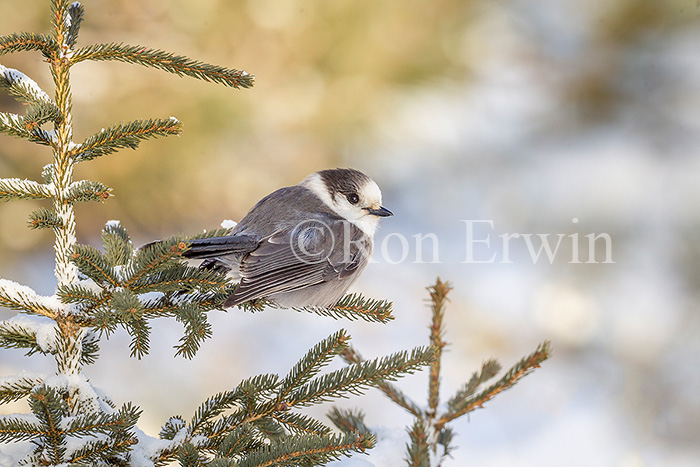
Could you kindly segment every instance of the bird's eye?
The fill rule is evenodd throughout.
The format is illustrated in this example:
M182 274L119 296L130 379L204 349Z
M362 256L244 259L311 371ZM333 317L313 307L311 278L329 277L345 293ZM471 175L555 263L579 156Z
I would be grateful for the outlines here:
M354 193L351 193L346 196L349 203L353 204L354 205L358 203L360 199L359 198L358 194Z

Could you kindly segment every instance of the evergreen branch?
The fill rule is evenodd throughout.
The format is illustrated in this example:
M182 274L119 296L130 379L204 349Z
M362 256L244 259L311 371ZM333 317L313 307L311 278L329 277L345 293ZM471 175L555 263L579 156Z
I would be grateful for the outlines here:
M33 414L37 417L43 428L44 447L47 451L53 464L60 464L63 460L66 449L65 443L66 439L65 433L61 428L62 421L64 417L64 413L67 413L66 403L58 393L53 388L46 386L42 386L35 390L29 398L29 404Z
M305 311L315 313L322 316L327 316L335 318L343 318L353 320L358 319L362 319L369 322L376 322L385 323L394 319L392 312L393 305L390 301L364 298L361 294L354 293L346 295L334 305L330 307L307 307L293 308L297 311Z
M73 283L75 284L60 285L57 290L57 295L63 303L70 304L79 304L82 311L90 310L102 305L110 301L112 297L111 293L104 291L99 293L91 289L80 283Z
M252 409L260 399L272 397L278 389L280 384L279 377L273 374L264 374L243 380L236 389L236 396L242 401L246 409Z
M292 412L275 412L270 415L293 433L302 434L309 434L322 435L331 433L331 429L316 419L300 414Z
M282 381L279 397L282 401L292 389L300 386L306 383L319 373L324 366L325 366L346 347L350 337L343 328L316 345L299 361L295 365L288 375Z
M256 449L262 446L256 438L256 433L250 424L244 424L237 427L228 434L219 445L218 450L218 454L225 458L231 458L235 456L238 456L244 452L252 449ZM210 466L214 466L213 462Z
M149 453L150 460L154 462L154 466L160 466L169 465L168 462L174 461L179 449L179 445L183 442L175 442L176 437L180 439L184 435L185 440L189 439L190 433L186 426L185 421L179 416L172 416L163 426L159 434L159 439L170 441L172 442L159 447L156 452Z
M84 18L84 7L77 1L72 3L68 9L68 13L70 20L67 33L66 44L69 49L73 49L77 40L81 24Z
M44 145L54 145L53 134L36 127L36 122L26 119L16 114L3 112L0 112L0 133L4 133Z
M189 240L206 238L226 236L231 234L233 228L217 228L215 229L203 231L187 238Z
M246 312L255 313L263 311L265 308L270 307L274 308L278 306L275 302L260 298L262 299L255 299L247 301L237 305L239 309L241 309ZM228 296L235 290L235 285L221 301L219 304L223 308L223 303ZM296 311L304 311L300 309Z
M31 420L26 416L19 417L11 415L0 415L0 442L10 441L17 442L31 440L43 435L45 432L35 417L31 417Z
M128 277L123 286L130 287L141 280L149 274L155 273L159 269L171 264L181 258L181 253L187 249L187 245L183 240L178 237L173 237L169 239L151 244L147 247L140 248L136 254L129 269Z
M443 427L437 434L437 443L443 447L441 456L440 454L441 460L451 456L451 454L454 449L453 445L451 444L453 440L455 435L453 431L450 427Z
M131 405L130 402L123 406L116 412L111 414L101 413L86 415L80 415L71 418L62 431L67 435L79 437L88 436L93 436L96 434L105 434L109 435L130 430L135 426L141 414L140 409Z
M129 323L135 320L141 319L143 315L144 309L143 305L136 294L127 289L119 289L113 293L110 303L110 307L114 312L115 317L122 323Z
M407 446L407 450L406 463L408 467L431 467L430 456L430 443L428 439L428 428L422 417L417 417L409 431L410 442Z
M209 439L212 446L214 446L221 442L223 439L235 430L245 425L254 426L246 418L259 418L262 416L252 417L254 416L246 417L246 411L242 409L232 414L223 416L215 421L209 426L207 428L206 435Z
M68 188L66 197L66 201L73 203L78 202L103 201L109 199L112 189L99 182L85 180L81 180L72 183Z
M539 367L541 363L550 357L551 353L550 341L545 341L539 345L533 353L522 359L509 370L504 376L491 386L485 389L472 397L459 401L455 401L448 411L439 418L435 425L438 430L451 421L478 408L482 408L484 404L500 393L514 386L519 380Z
M99 337L94 333L90 331L86 333L86 334L82 341L81 363L86 365L94 363L96 361L99 350Z
M24 118L24 127L32 132L31 141L38 142L42 144L49 145L53 144L50 134L39 127L48 122L61 122L61 115L54 103L35 102L30 104Z
M52 145L53 141L51 134L39 127L47 122L58 122L62 119L58 108L48 95L39 86L36 82L17 70L0 66L0 87L5 89L18 100L28 103L29 107L25 117L10 113L0 113L0 131L15 136L27 139L41 144Z
M51 198L53 195L52 191L49 186L31 180L14 178L9 178L5 179L0 179L0 201L4 201L14 199L42 199Z
M108 263L115 265L126 265L133 255L134 249L127 232L118 221L112 221L107 223L102 232L101 237L105 251L105 256Z
M183 294L181 290L177 292L166 292L164 293L154 292L159 295L157 297L147 296L140 296L144 307L144 317L149 319L162 317L177 316L183 303L190 303L197 306L204 312L219 308L220 303L228 296L225 292L219 292L193 293ZM154 286L155 290L159 287Z
M33 137L31 131L24 126L24 119L19 115L12 113L0 112L0 132L21 138L30 139Z
M48 35L22 32L23 33L16 33L0 37L0 56L9 53L24 51L37 50L42 52L45 57L50 57L56 53L58 46L55 40Z
M37 209L30 214L28 221L28 227L32 229L60 229L64 227L64 223L58 216L55 211L43 207Z
M170 268L159 271L147 276L141 276L140 280L136 281L129 281L129 288L135 292L142 293L153 291L164 292L180 292L193 289L202 290L223 290L229 282L224 274L213 270L200 269L182 264L178 264Z
M0 405L24 398L30 394L34 387L43 383L44 375L30 375L23 372L23 373L17 376L11 377L0 378Z
M442 351L446 344L443 339L444 335L444 328L443 323L445 302L448 300L447 296L452 287L447 283L443 283L438 276L434 286L428 288L431 300L431 310L430 343L435 349L436 353L436 357L431 364L430 368L429 387L429 395L428 400L430 413L435 415L439 402L440 371Z
M212 336L211 325L207 320L206 315L198 306L191 304L183 304L176 315L176 319L185 325L185 335L180 339L180 343L174 347L177 349L176 355L180 355L189 359L193 358L203 341Z
M340 409L336 407L332 407L330 411L327 415L333 424L342 432L347 434L352 433L356 433L367 434L371 432L364 422L364 413L359 410L354 411L352 410Z
M494 359L490 359L485 362L482 365L481 371L475 372L467 383L455 393L453 397L448 400L447 404L448 410L452 411L457 410L460 405L468 398L472 396L480 386L493 377L500 371L501 365Z
M101 440L90 441L83 444L81 448L73 452L67 454L70 464L67 464L71 467L103 465L100 462L105 459L116 459L135 444L139 441L129 433L112 433L109 438ZM129 465L127 464L115 464L118 465Z
M113 293L110 303L110 309L114 311L114 314L108 313L100 314L94 324L105 318L110 324L100 323L103 327L109 328L114 326L117 322L122 324L132 338L130 345L130 356L140 358L148 353L149 347L150 326L143 316L145 309L143 305L136 294L127 289L120 289Z
M423 415L423 409L392 383L384 382L380 382L377 386L388 398L398 405L406 410L415 417L419 417ZM364 361L364 358L352 346L348 346L341 354L342 358L349 364L355 364Z
M395 385L390 383L381 383L378 387L389 399L404 409L412 415L417 417L423 415L423 409Z
M259 410L258 403L261 399L273 397L279 387L279 376L271 374L263 374L244 380L236 387L235 392L231 397L238 401L241 408L242 409L232 415L220 418L211 427L207 429L207 436L211 439L217 438L227 434L236 427L242 424L268 415L278 407L274 404L266 404L265 410ZM201 421L198 426L202 425Z
M54 179L55 171L54 165L51 162L50 164L46 164L42 169L42 170L41 174L43 179L46 184L52 184Z
M52 299L52 297L46 297L40 296L30 288L5 279L0 279L0 305L9 308L34 314L43 315L53 319L61 312L60 304Z
M132 340L130 344L130 356L140 359L149 352L150 348L149 338L150 336L150 326L144 318L135 318L125 324L126 331L132 336Z
M80 342L85 331L80 329L75 329L77 336L73 337L59 328L56 334L54 342L55 351L54 351L57 369L57 374L61 374L66 375L71 368L75 368L75 365L80 362L82 350L82 343ZM78 399L73 399L77 404L71 406L71 411L79 411L85 402ZM67 401L71 396L62 388L63 392L62 395L68 394ZM81 390L76 388L78 392Z
M286 434L284 429L272 416L263 416L250 419L249 423L266 439L274 443L279 440L283 439Z
M434 357L434 350L430 348L419 348L413 349L410 353L406 351L397 352L389 356L363 362L343 368L314 379L292 392L287 402L291 406L307 406L326 401L332 398L344 397L348 394L361 394L365 388L374 387L387 380L394 380L403 375L411 374L421 367L429 364Z
M201 467L205 459L201 457L199 452L195 446L189 442L184 442L180 447L178 451L178 460L181 467Z
M199 433L200 431L208 421L216 417L226 410L234 406L238 398L238 395L236 391L225 391L217 394L211 397L201 404L195 413L190 423L190 428L192 433L195 434Z
M69 0L51 0L51 13L53 29L53 35L60 47L63 55L70 51L68 32L72 21L72 17L70 13L70 9Z
M186 422L179 416L173 416L168 419L161 429L159 436L162 439L169 440L173 440L182 430L186 428Z
M149 318L162 317L175 314L178 309L180 301L174 301L173 294L165 293L167 294L162 294L155 298L142 298L142 302L144 307L144 316L148 316Z
M181 76L185 75L206 81L210 81L236 88L248 88L253 86L254 76L242 71L204 63L183 56L145 47L111 43L112 44L95 44L77 50L72 58L74 64L85 60L113 60L155 68Z
M31 355L38 352L45 353L37 341L36 333L33 329L24 327L21 323L5 321L0 323L0 346L6 348L29 349L26 355Z
M30 105L29 109L22 123L22 127L26 130L30 131L35 130L42 124L50 121L58 122L62 119L58 108L45 91L34 81L20 71L0 65L0 88L4 88L17 99Z
M349 435L330 435L318 436L300 435L287 437L282 441L259 449L250 453L236 465L240 467L265 467L281 465L321 465L333 460L337 460L343 455L347 455L351 452L363 453L367 450L373 448L376 443L376 438L372 435L364 436L351 434Z
M25 126L30 130L29 137L29 141L42 145L55 147L57 142L56 135L54 130L48 131L42 129L37 127L38 122L32 121L31 118L35 118L31 114L29 118L25 117Z
M70 258L80 271L94 281L98 285L114 287L118 287L122 285L120 279L115 273L113 269L108 263L104 255L92 246L76 244L73 248Z
M221 458L216 458L209 463L206 467L238 467L238 462L233 459L225 457L219 457Z
M115 124L89 137L82 143L75 146L71 152L71 156L78 162L88 161L101 156L111 154L122 148L136 149L142 140L159 136L178 135L181 131L181 124L176 118L172 117L168 119L159 119L137 120L125 123Z

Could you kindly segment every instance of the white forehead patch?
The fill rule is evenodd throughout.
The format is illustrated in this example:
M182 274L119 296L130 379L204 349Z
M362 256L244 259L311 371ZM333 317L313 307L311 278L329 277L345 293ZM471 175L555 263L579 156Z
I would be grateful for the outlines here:
M364 185L361 190L361 196L373 207L379 207L373 205L377 204L381 205L382 199L381 192L377 184L373 180L369 180L369 182Z

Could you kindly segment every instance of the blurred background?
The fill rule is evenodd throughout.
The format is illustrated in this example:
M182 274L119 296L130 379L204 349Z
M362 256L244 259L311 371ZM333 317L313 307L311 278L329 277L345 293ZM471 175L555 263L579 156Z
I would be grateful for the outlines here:
M427 343L429 313L425 288L439 276L455 285L446 319L449 345L444 362L444 401L490 356L510 366L545 339L552 339L555 357L515 387L455 424L457 450L448 465L692 466L700 463L700 335L699 298L700 220L700 6L696 0L540 0L401 0L170 1L86 0L86 18L77 43L122 42L159 48L256 74L256 86L250 90L237 90L121 63L82 63L73 70L75 140L80 140L116 121L175 115L185 125L182 136L145 142L137 151L126 150L78 166L76 177L100 180L115 189L107 203L77 206L78 240L97 246L104 222L119 218L137 245L166 236L217 227L223 219L239 220L258 199L279 187L295 184L312 171L346 165L363 170L377 181L394 216L381 222L374 261L353 288L367 296L394 300L396 320L387 325L342 322L278 309L250 316L237 310L210 315L215 333L192 362L172 357L182 328L175 322L155 321L150 355L139 361L128 358L128 336L120 331L102 346L101 359L84 372L119 403L131 400L144 410L140 426L153 436L170 415L190 416L201 401L252 374L287 371L306 350L341 326L349 329L355 346L368 358ZM42 203L24 201L0 204L0 276L53 294L52 235L26 229L26 216ZM0 177L37 178L50 157L49 150L0 134ZM49 31L48 1L0 1L0 33ZM364 408L369 424L397 434L411 419L373 392L342 404ZM26 72L52 94L51 78L38 52L0 56L0 64ZM547 234L553 247L560 233L562 244L551 262L543 253L536 262L522 237L510 240L506 263L501 234ZM51 360L2 350L0 374L55 370ZM399 385L421 402L426 400L427 372L403 379ZM377 453L365 460L379 466L402 465L402 459ZM428 240L421 252L413 235L431 233L438 239L437 258ZM468 219L489 221L473 224L476 242L469 262ZM0 111L22 111L12 98L0 94ZM588 234L608 235L597 240L590 255ZM19 402L2 410L26 412ZM14 315L0 308L2 319Z

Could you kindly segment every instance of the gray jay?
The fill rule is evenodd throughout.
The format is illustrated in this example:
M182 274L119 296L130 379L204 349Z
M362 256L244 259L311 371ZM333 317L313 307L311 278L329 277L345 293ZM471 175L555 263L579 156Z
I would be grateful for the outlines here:
M366 267L373 249L373 237L380 217L392 216L391 212L382 206L381 191L375 182L363 173L354 169L339 168L319 171L308 176L297 185L279 189L260 200L233 229L230 235L192 240L183 256L189 259L203 260L200 266L227 272L238 284L223 306L230 307L254 299L262 298L271 300L283 307L332 306L341 298Z

